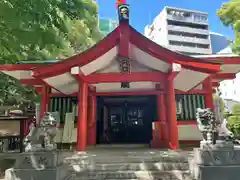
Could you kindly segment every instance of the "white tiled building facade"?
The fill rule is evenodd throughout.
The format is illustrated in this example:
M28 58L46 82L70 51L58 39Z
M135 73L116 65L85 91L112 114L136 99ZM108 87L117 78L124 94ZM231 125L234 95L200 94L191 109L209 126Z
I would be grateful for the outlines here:
M240 102L240 73L238 73L237 75L236 73L236 78L233 80L226 80L221 82L219 87L218 90L221 94L221 97L227 101L233 100L236 104L236 101ZM232 50L230 46L231 42L228 38L221 34L211 32L210 34L211 40L211 45L214 53L225 56L232 55Z
M222 54L228 55L232 55L232 51L230 45L231 41L223 35L209 31L208 15L207 13L193 10L189 10L172 7L165 7L155 18L152 24L145 27L144 33L146 37L147 37L156 43L161 45L172 50L174 50L187 55ZM240 72L234 80L226 80L220 83L220 87L218 88L221 93L222 98L227 99L231 99L235 101L240 101Z
M211 45L209 35L208 14L204 12L183 9L172 7L165 7L160 14L156 17L151 25L146 25L144 35L158 44L159 44L172 50L177 51L181 53L189 55L204 54L212 54Z
M226 80L221 82L219 88L218 88L221 93L221 97L224 99L231 99L237 101L239 101L240 103L240 73L239 73L235 76L237 77L233 80Z

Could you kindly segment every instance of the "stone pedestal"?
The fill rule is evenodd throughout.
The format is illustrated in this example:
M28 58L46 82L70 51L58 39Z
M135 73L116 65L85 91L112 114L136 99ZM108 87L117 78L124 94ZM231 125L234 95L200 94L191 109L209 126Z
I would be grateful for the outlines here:
M204 148L198 148L194 149L194 155L193 159L191 159L189 163L190 167L190 171L193 177L197 180L231 180L238 179L240 176L240 149L234 149L234 147L230 145L222 145L218 144L220 145L206 147Z
M16 161L13 168L6 170L5 177L6 180L19 180L17 179L26 180L45 180L49 179L54 180L74 180L75 178L68 172L69 170L68 165L63 163L63 157L61 152L56 151L48 152L50 151L47 151L43 152L31 152L21 153L16 159Z

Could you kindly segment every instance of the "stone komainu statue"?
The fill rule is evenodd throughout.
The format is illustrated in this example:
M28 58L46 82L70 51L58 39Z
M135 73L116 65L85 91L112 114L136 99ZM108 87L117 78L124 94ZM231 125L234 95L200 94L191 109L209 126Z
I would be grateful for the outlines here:
M208 140L207 135L209 133L214 133L216 126L215 118L213 113L209 108L205 109L198 108L196 112L196 115L197 125L199 129L203 136L203 140L207 141Z
M232 139L233 138L233 134L228 128L227 120L225 119L216 119L215 115L209 108L205 109L202 109L198 108L196 114L196 118L198 127L203 136L203 140L205 141L209 140L208 135L209 134L211 134L213 140L221 140L227 141ZM216 141L212 141L214 142Z
M30 131L27 136L26 136L24 141L25 145L25 151L27 152L32 151L51 150L56 149L56 144L54 141L54 139L57 133L59 121L59 118L58 113L54 113L47 112L44 116L40 122L40 123L35 126L33 122L30 126Z

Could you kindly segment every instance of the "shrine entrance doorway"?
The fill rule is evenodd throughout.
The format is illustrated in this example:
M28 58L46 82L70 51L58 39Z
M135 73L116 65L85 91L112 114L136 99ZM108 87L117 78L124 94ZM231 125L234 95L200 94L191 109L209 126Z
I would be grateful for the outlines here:
M124 96L119 97L98 97L98 106L97 131L97 139L100 144L108 143L112 144L116 143L120 143L129 144L127 143L136 144L147 144L151 142L152 136L152 122L156 121L157 117L156 96Z

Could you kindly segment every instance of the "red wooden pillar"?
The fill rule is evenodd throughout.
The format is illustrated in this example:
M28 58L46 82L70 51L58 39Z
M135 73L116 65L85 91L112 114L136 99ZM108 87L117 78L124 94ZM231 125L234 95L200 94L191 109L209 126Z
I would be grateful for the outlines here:
M78 113L77 130L77 140L76 151L81 152L79 151L84 151L86 150L87 140L87 118L88 100L88 84L85 82L79 82L79 86L78 101Z
M43 85L41 91L42 89L41 96L41 102L40 113L40 117L43 117L45 112L46 112L50 109L48 108L50 100L49 93L49 87L47 85Z
M213 112L214 110L214 103L212 93L212 79L213 78L209 77L205 79L203 83L203 88L206 92L206 94L204 96L205 107L208 108L210 108Z
M168 131L169 131L168 136L169 134L169 148L172 149L176 149L179 147L178 132L177 118L176 111L176 106L175 95L174 84L173 79L170 79L166 81L166 85L165 89L166 95L166 104L167 110L166 108L167 115Z
M158 119L160 122L161 131L159 135L161 140L162 140L162 143L165 143L161 146L166 146L167 144L168 138L168 134L166 120L166 112L165 101L164 94L159 94L158 97L157 101L158 103Z
M89 111L88 126L88 145L96 145L96 96L95 96L91 94L89 98L89 103L90 103L89 107Z

